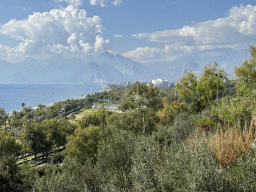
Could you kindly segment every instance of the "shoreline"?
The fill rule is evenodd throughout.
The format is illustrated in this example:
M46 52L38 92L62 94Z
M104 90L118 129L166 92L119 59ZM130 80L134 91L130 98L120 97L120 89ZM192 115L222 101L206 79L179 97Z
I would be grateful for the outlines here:
M35 107L35 104L32 108L32 106L24 106L26 107L30 107L34 110L36 110L40 104L45 105L47 107L53 106L55 102L56 103L63 101L66 101L68 99L72 100L73 99L75 100L80 99L78 100L86 98L86 96L81 97L82 96L73 96L75 97L71 97L64 99L59 99L58 101L58 98L56 102L56 99L54 102L46 103L48 104L38 103ZM86 95L89 94L95 94L97 92L101 92L105 91L104 87L102 84L100 87L100 90L95 90L92 88L88 88L92 91L91 92L86 93ZM6 110L6 115L7 113L10 117L12 115L14 110L17 112L21 112L23 110L22 108L17 110L16 109L8 110L8 111L4 108L6 107L2 107ZM26 100L25 103L26 105ZM94 85L93 83L92 85Z

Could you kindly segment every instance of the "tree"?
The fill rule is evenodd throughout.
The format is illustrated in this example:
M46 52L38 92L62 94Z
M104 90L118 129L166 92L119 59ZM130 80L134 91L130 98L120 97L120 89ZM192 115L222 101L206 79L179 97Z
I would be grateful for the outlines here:
M66 120L61 120L61 121L54 119L50 120L45 120L41 122L41 127L47 135L47 140L51 143L51 147L54 145L58 146L62 146L66 144L67 142L66 137L74 133L74 131L76 127L70 123Z
M224 80L227 80L224 70L217 70L218 65L215 61L213 65L209 64L205 66L204 72L202 76L201 76L198 81L197 78L195 74L189 72L185 72L183 77L181 79L180 78L178 83L176 83L176 87L178 91L179 99L182 100L186 100L189 104L190 102L190 109L193 109L193 112L198 112L202 110L206 107L213 103L214 99L216 98L217 90L221 95L224 89ZM217 78L216 75L217 73L218 77L223 77L221 78Z
M150 108L154 110L154 111L158 111L161 107L162 109L162 103L161 99L159 95L159 89L151 84L149 86L141 83L140 82L136 82L136 83L129 87L129 89L122 98L121 100L120 107L123 110L131 109L135 109L137 108L141 110L141 109Z
M40 124L33 124L28 122L23 126L21 134L21 141L26 151L28 152L32 151L34 154L36 159L36 154L45 150L46 136L46 135L39 125Z
M94 157L98 149L98 145L100 140L100 129L99 127L90 125L89 127L85 128L80 128L80 127L75 130L74 135L71 135L67 137L68 142L66 145L66 151L69 156L69 157L74 158L79 161L82 165L86 160Z
M23 101L21 104L21 105L24 109L25 104Z
M211 65L209 64L205 66L204 72L202 76L199 79L199 81L197 87L196 86L198 93L199 91L200 99L203 103L204 106L207 106L213 102L213 101L216 97L217 93L217 88L219 94L223 94L222 93L224 89L224 80L226 80L227 79L225 73L223 69L221 69L217 70L218 65L215 61L213 65ZM218 77L215 76L217 75ZM218 84L218 88L217 86Z
M8 114L7 116L6 112L4 108L0 108L0 126L4 125L6 129L6 122L8 118Z
M14 155L16 156L20 154L21 146L21 145L17 143L15 138L9 133L4 130L3 130L1 131L0 132L0 156L10 155Z
M145 134L145 132L151 133L150 132L146 130L146 125L148 121L148 119L153 118L156 122L157 120L155 114L153 117L148 115L156 112L163 107L162 100L160 96L159 95L159 89L151 84L149 86L141 83L137 82L128 88L130 89L125 93L121 99L120 104L120 109L124 111L128 109L133 110L137 110L140 115L141 113L141 117L143 124L142 129L142 133Z
M164 107L163 109L157 112L157 116L158 116L160 120L160 124L165 125L170 125L172 124L175 117L179 114L188 110L187 108L187 104L184 102L180 102L177 100L176 100L173 102L169 103L166 97L163 98Z
M199 97L199 93L197 91L197 83L198 85L197 77L196 75L190 72L185 71L182 78L181 79L180 78L178 83L176 83L176 88L178 91L178 93L179 99L183 100L187 100L192 102L193 101L198 99Z
M244 61L240 67L235 67L235 72L234 70L235 76L239 78L237 83L236 84L237 93L241 95L247 95L251 93L252 91L256 89L256 49L255 47L251 45L250 47L250 51L252 59L249 61Z

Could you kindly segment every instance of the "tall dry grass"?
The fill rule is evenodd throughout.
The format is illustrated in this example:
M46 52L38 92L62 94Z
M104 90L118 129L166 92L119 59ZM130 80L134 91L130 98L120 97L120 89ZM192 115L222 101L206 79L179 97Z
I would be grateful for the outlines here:
M228 168L228 165L232 162L236 162L237 158L241 155L243 157L247 155L256 137L255 124L254 122L251 122L251 125L242 131L235 127L228 127L224 132L222 129L220 133L216 133L212 138L208 140L208 145L213 152L215 153L218 164L222 166L223 167Z

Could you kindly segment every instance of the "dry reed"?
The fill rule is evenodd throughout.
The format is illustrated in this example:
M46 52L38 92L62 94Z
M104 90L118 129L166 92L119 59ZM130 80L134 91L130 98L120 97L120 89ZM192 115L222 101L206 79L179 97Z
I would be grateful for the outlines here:
M232 128L230 127L224 131L221 130L221 132L216 134L208 141L208 144L211 150L215 153L218 164L222 166L223 167L228 168L228 165L232 162L236 162L237 158L241 155L243 157L247 155L256 137L255 127L254 122L251 122L251 125L243 131L241 131L235 127Z

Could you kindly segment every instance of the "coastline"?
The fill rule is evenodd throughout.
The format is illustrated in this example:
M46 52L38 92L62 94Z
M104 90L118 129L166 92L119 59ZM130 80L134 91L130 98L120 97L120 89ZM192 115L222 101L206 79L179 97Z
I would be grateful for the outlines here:
M18 112L22 111L21 104L23 102L25 103L25 107L30 107L34 110L36 110L37 109L39 104L45 105L47 107L53 106L56 102L64 101L68 99L81 99L87 97L85 96L81 97L81 95L93 94L96 92L103 92L104 90L104 85L86 84L85 88L83 85L80 87L81 84L76 84L78 85L74 87L69 84L65 86L60 88L59 85L54 85L52 86L50 85L50 91L48 90L47 89L48 93L46 93L41 90L44 94L37 97L37 96L34 92L36 92L36 94L39 89L40 91L41 84L40 86L36 87L33 85L33 93L31 93L31 89L26 89L22 90L22 85L20 89L15 88L13 88L13 85L8 86L8 89L6 88L7 91L11 90L12 92L8 94L5 94L5 89L1 89L3 90L2 94L3 96L1 99L1 92L0 95L0 108L5 108L7 114L11 115L12 114L14 110ZM30 98L32 98L34 104L31 105L27 104L27 103ZM19 97L20 93L21 91L23 95ZM43 86L49 86L49 85L43 84L42 85ZM47 102L47 101L48 100L52 100L51 102ZM40 100L36 104L36 100ZM15 96L17 97L13 97L13 93ZM43 102L43 100L46 101L46 102ZM49 99L45 99L45 98L49 98ZM73 96L69 96L72 95L73 93ZM63 85L62 83L61 86ZM56 92L55 90L56 87ZM6 98L3 97L5 96ZM17 98L16 100L14 99ZM4 107L7 106L9 107Z

